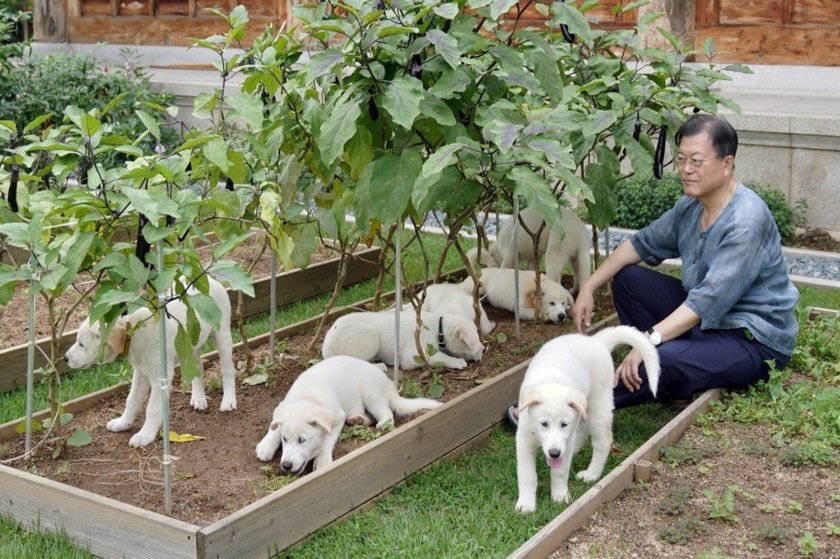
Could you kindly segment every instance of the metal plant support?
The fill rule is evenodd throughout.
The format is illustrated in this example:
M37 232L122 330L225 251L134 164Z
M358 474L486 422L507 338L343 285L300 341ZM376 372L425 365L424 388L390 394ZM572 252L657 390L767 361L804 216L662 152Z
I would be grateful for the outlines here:
M34 257L30 257L30 266L32 273L32 279L30 280L28 337L27 364L26 405L25 459L31 458L32 433L33 400L34 386L34 359L36 340L35 320L36 304L36 278L35 273L36 261Z
M402 223L397 228L395 234L395 320L394 329L395 327L394 337L395 342L394 353L394 366L393 378L395 385L399 386L400 378L400 369L399 365L400 349L400 329L402 300L401 271L401 233L403 226Z
M514 276L514 293L520 294L520 272L518 251L519 243L519 196L513 195L513 218L514 223L513 232L513 245L510 250L515 255L513 260ZM514 298L515 336L518 340L520 336L520 319L519 296Z
M270 291L269 331L269 364L273 366L275 363L275 344L276 316L276 287L277 265L277 258L276 253L272 247L271 252L272 257L271 264Z
M171 486L171 465L173 458L170 453L169 422L169 406L167 354L166 313L165 305L166 301L166 290L160 289L157 294L159 319L160 347L160 381L162 416L163 458L162 462L164 475L164 499L165 513L170 516L172 509ZM158 240L157 246L158 270L159 276L163 275L164 269L163 246L162 240Z

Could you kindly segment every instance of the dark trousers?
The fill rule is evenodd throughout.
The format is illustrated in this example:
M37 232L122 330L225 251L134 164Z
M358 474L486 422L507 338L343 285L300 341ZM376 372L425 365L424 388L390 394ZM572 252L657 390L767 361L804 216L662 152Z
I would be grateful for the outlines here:
M661 369L657 399L666 402L677 399L688 399L695 393L714 388L741 388L769 378L769 367L766 360L774 360L776 369L783 369L790 358L751 338L744 329L703 330L697 325L678 338L665 342L658 347ZM632 265L621 270L613 279L613 299L621 324L631 325L645 332L670 314L685 301L687 295L678 279L644 267ZM644 382L640 390L630 392L620 381L614 392L615 408L640 404L654 400L647 383L646 373L642 363L639 373Z

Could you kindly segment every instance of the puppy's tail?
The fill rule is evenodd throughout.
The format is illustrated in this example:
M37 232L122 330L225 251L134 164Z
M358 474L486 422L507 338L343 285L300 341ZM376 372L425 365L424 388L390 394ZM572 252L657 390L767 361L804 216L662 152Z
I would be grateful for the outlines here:
M427 398L405 398L396 393L396 388L390 399L391 408L394 410L395 414L400 416L409 415L420 411L433 409L442 405L439 401Z
M630 326L618 326L605 328L596 333L592 337L604 345L610 352L619 345L628 345L637 350L642 356L646 368L649 384L652 394L656 397L660 373L660 364L657 349L650 341L647 335Z

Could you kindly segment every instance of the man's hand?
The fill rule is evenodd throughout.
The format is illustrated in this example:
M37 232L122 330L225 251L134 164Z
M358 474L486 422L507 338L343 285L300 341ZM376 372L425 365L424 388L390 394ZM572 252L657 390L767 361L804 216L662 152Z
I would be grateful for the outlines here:
M592 292L587 290L581 289L576 298L573 310L573 315L577 331L583 333L591 324L592 317L594 306L594 298Z
M618 386L620 380L631 393L641 388L642 380L639 374L639 366L643 360L641 355L637 350L632 349L615 371L614 382L613 388Z

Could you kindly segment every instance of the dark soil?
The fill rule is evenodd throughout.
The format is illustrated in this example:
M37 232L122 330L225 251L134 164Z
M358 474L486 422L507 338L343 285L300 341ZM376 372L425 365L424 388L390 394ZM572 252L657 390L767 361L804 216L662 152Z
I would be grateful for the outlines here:
M792 247L831 252L840 252L840 241L831 236L828 232L822 229L814 228L809 228L797 235L791 244Z
M263 367L269 374L269 383L252 386L240 381L237 387L238 410L221 414L217 409L221 396L215 362L207 365L209 409L203 412L194 411L189 404L189 394L176 389L171 398L170 431L204 438L190 443L172 443L170 451L176 458L172 470L172 516L194 524L205 525L233 513L295 479L281 474L278 463L265 464L255 457L255 448L267 429L274 408L309 360L321 356L304 353L312 332L280 341L283 351L275 368ZM89 430L94 443L83 447L68 447L60 458L54 459L50 442L41 442L35 452L35 458L28 462L16 461L12 466L152 511L164 513L162 457L162 441L141 449L129 448L128 441L143 419L138 417L135 428L124 433L110 433L104 425L123 411L125 394L119 394L73 416L72 427ZM573 323L552 324L520 323L520 337L516 340L512 313L487 307L489 317L497 322L497 328L488 338L488 348L482 360L461 371L427 370L402 371L403 384L422 385L424 392L432 379L442 383L446 389L441 400L447 401L532 356L546 340L573 330ZM335 459L363 445L365 436L340 441L334 453ZM24 440L17 439L6 446L4 459L22 454ZM255 363L267 363L267 347L256 348ZM234 356L240 380L249 374L243 370L243 357ZM599 308L611 313L609 299L599 301ZM398 427L409 419L397 420Z

